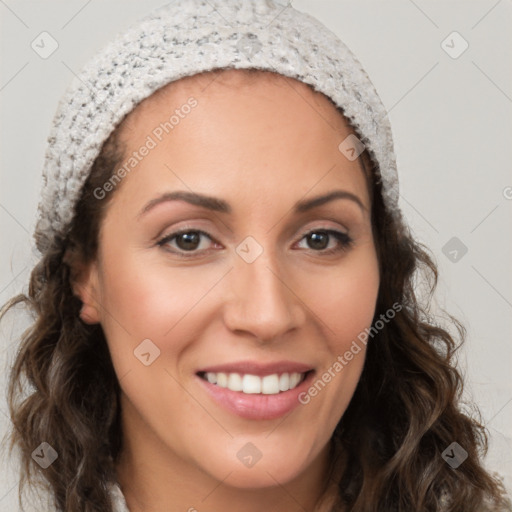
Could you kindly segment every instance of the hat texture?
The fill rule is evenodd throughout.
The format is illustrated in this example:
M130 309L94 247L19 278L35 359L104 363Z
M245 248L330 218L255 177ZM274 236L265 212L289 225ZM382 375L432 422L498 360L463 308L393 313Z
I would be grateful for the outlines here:
M398 206L398 181L391 129L386 111L369 77L351 51L338 37L315 18L274 0L176 0L157 9L119 34L96 54L73 81L59 103L48 140L43 171L42 190L34 236L37 247L42 254L58 237L65 237L68 233L82 188L105 141L122 120L139 103L161 87L183 77L218 68L256 68L275 72L308 84L331 99L343 112L359 136L340 143L340 149L348 158L359 153L359 148L366 147L380 174L385 205L396 218L401 216Z

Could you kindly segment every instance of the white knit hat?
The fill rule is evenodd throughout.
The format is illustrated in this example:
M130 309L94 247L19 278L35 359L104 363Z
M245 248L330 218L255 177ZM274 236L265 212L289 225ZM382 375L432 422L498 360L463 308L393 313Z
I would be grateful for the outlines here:
M38 249L43 253L54 241L56 236L65 237L68 232L82 188L105 141L121 121L140 102L165 85L183 77L218 68L256 68L276 72L308 84L331 99L344 113L358 135L340 144L340 149L348 158L366 147L381 176L384 204L395 218L401 218L398 202L398 180L391 129L386 111L371 81L359 62L343 42L315 18L274 0L175 0L153 12L121 33L96 55L74 80L59 104L49 138L43 172L43 186L38 211L39 216L34 235Z

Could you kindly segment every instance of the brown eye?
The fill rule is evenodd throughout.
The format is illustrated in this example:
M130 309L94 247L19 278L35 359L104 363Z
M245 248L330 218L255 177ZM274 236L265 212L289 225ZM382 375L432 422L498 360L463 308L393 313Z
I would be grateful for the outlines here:
M181 255L180 253L192 253L191 255L202 251L197 251L200 245L202 237L205 237L210 240L213 240L207 233L201 230L195 230L187 229L189 230L184 230L170 234L158 241L158 245L165 248L174 253Z
M308 235L309 243L310 241L310 246L316 250L324 250L328 244L329 240L329 235L324 232L315 232Z
M354 241L345 233L333 230L314 230L306 234L303 238L307 241L309 248L313 249L316 252L322 252L325 254L329 254L348 249ZM338 243L338 247L328 248L331 237L334 238Z
M180 249L187 250L192 250L196 249L199 243L201 235L196 232L187 232L176 236L176 243Z

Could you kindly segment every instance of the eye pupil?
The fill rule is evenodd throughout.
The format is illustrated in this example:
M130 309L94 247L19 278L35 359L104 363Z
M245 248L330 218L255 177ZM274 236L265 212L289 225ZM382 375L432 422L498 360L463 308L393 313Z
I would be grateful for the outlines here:
M313 248L321 250L324 249L327 245L327 234L323 232L315 232L317 233L312 233L309 235L310 241L313 241Z
M183 233L177 236L176 242L178 246L182 249L187 250L195 249L199 241L199 237L200 237L199 233L195 232L186 232L188 233ZM185 244L179 243L184 239Z

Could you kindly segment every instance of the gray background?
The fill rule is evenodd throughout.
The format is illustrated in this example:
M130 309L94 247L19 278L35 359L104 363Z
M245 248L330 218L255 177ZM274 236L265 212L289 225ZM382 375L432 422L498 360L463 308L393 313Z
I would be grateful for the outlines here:
M511 234L512 176L510 172L512 129L511 33L512 1L361 1L293 0L293 6L320 19L354 51L370 75L388 111L392 124L401 185L400 203L416 237L431 249L441 272L436 303L461 320L468 329L467 343L458 358L466 376L466 396L478 403L492 440L486 464L504 477L510 493L512 486L512 391L511 378L512 242ZM46 139L58 101L72 77L81 67L112 35L166 0L102 0L28 1L0 0L1 51L0 80L0 303L27 287L33 257L31 235L34 225ZM28 325L25 317L10 314L0 331L1 388L16 349L16 336ZM13 462L2 459L0 466L0 511L16 511L17 470ZM51 56L43 60L30 46L43 30L49 32L60 46ZM440 44L455 30L469 43L468 49L457 58L450 57ZM0 401L0 436L6 432L8 421L4 396ZM458 260L454 262L448 240L457 237ZM461 243L468 248L464 256L460 251ZM448 39L456 52L460 45Z

